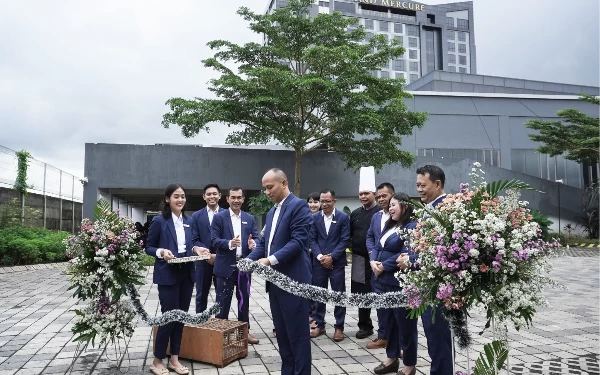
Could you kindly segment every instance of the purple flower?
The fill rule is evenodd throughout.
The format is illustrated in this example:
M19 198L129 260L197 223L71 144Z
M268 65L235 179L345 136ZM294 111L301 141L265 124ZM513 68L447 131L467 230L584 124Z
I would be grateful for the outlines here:
M469 185L468 183L461 183L460 186L460 192L462 193L466 193L468 191Z
M495 273L499 272L501 266L499 262L498 261L494 261L492 262L493 272Z
M451 297L453 292L453 286L450 284L445 284L447 285L440 286L436 295L437 298L441 300L445 300L447 298Z

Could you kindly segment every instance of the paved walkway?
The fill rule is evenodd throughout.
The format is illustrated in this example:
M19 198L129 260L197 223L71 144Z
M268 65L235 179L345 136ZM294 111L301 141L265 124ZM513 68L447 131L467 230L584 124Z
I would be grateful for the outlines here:
M554 260L555 269L551 277L567 286L568 290L547 290L550 306L537 313L532 328L519 332L510 331L511 345L510 365L512 374L599 374L599 251L595 249L571 249L566 255ZM61 264L53 267L0 268L0 375L17 374L66 374L78 345L71 342L72 336L70 331L75 316L70 310L76 303L67 289L69 285ZM249 356L222 369L207 364L183 362L191 368L194 375L231 374L279 374L280 363L276 341L272 336L272 323L263 281L257 277L252 284L251 322L252 333L261 340L259 345L249 346ZM334 330L330 323L327 327L328 337L323 336L312 341L313 374L370 374L375 366L385 357L384 349L370 351L365 349L368 339L355 339L357 308L348 308L346 320L346 339L338 344L330 339ZM114 348L88 350L75 363L73 374L149 374L148 366L152 359L151 329L140 323L133 338L126 345L128 354L119 371ZM147 310L152 314L158 311L158 299L155 286L151 284L151 267L146 284L140 291ZM472 362L480 348L491 339L487 332L481 337L477 333L485 322L476 315L470 322L475 344L470 356ZM429 361L422 329L419 321L419 357L417 366L419 374L429 374ZM458 352L457 357L457 370L466 368L466 353ZM327 317L332 323L333 311L329 307ZM121 342L121 351L126 343ZM374 310L371 316L376 319Z

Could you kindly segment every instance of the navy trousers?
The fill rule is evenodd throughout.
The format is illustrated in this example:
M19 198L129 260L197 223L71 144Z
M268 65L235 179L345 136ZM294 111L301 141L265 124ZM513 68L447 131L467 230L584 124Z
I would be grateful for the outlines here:
M275 329L277 333L276 337L282 362L281 367L281 375L311 375L311 344L309 330L306 326L308 314L308 300L290 294L271 284L269 288L269 297L272 316Z
M313 264L313 285L328 289L328 281L331 285L331 290L345 293L346 289L345 282L345 268L344 266L327 269L320 264ZM335 328L344 331L344 323L346 312L346 307L340 306L334 306ZM318 328L325 328L325 323L326 307L325 303L317 302L316 313L314 317Z
M235 287L237 303L238 321L242 321L248 323L248 329L249 327L249 300L251 281L251 277L250 273L240 272L236 268L229 278L225 278L217 276L216 295L216 301L220 306L220 312L216 316L216 318L228 320L232 299L233 291Z
M178 274L177 282L173 285L158 285L158 293L162 313L172 310L179 309L183 311L188 311L191 301L194 285L190 278L189 272L184 266ZM166 356L166 351L170 341L170 351L171 355L179 355L184 324L179 322L172 322L158 327L155 345L154 354L155 358L164 359ZM171 265L175 268L179 265Z
M377 337L380 339L386 339L386 321L387 315L382 311L385 309L376 309L376 313L378 318L378 322ZM375 275L374 274L371 280L371 284L373 292L380 293L384 292L376 285L381 283L376 282Z
M216 278L213 274L213 265L208 264L205 260L200 262L196 262L196 273L197 277L196 288L196 313L201 313L207 309L208 296L210 291L211 283L215 284L215 290L217 285Z
M423 313L421 317L428 347L428 352L431 359L431 366L430 375L452 375L452 351L451 334L448 322L443 316L441 312L442 306L438 306L435 310L435 321L431 320L434 317L431 306Z
M380 309L384 320L380 325L385 325L386 338L387 342L386 353L388 358L399 358L401 348L403 352L403 364L406 366L415 366L417 362L417 341L418 337L417 326L417 318L413 319L408 319L409 310L405 308L393 308L389 309ZM395 292L402 291L400 287L387 284L373 280L378 292Z

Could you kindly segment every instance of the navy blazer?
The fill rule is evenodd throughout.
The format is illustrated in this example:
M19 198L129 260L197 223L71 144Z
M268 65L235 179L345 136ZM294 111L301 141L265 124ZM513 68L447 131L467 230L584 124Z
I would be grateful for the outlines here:
M326 255L331 255L333 259L333 267L347 266L347 260L345 251L348 245L350 237L350 219L348 215L343 212L336 209L335 214L329 229L329 234L326 234L325 219L321 210L312 215L313 223L311 227L310 242L310 247L313 253L313 265L320 265L320 261L316 258L319 254Z
M396 261L399 255L403 253L412 253L407 246L408 241L401 238L397 233L393 233L386 240L383 247L380 242L381 234L376 242L374 251L370 255L370 261L380 261L384 267L384 271L381 275L377 276L373 273L373 277L383 283L395 286L399 286L399 281L394 277L395 273L399 271ZM417 223L414 220L401 227L401 229L411 230L415 228Z
M375 250L377 240L381 237L381 219L383 214L383 210L380 210L373 215L367 235L366 240L366 246L369 253L371 253Z
M279 263L272 268L301 283L312 283L309 269L309 258L308 254L310 229L312 222L312 216L306 201L298 198L290 193L281 207L273 239L271 244L270 255L274 255ZM249 254L248 258L255 261L267 257L267 247L270 236L275 208L274 206L267 214L264 234L253 251Z
M162 248L170 250L174 256L178 257L178 252L177 237L172 216L167 219L160 215L153 218L147 235L146 254L156 257L157 248ZM173 264L167 263L164 259L156 258L154 266L153 283L160 285L174 285L177 281L177 272L188 272L190 276L191 281L195 282L196 278L193 263ZM185 256L192 256L192 240L191 219L184 216L183 219L185 236L186 250Z
M212 238L211 231L211 226L208 215L208 207L207 207L195 212L192 216L192 242L193 246L204 247L210 250L214 254L216 253L215 249L211 247L211 242ZM218 206L217 212L215 216L219 213L226 210ZM214 221L214 215L213 218Z
M214 265L213 273L217 276L226 278L230 277L235 269L236 259L236 250L229 249L229 241L234 238L234 232L229 209L221 211L213 217L211 228L212 239L210 247L215 249L217 254ZM254 217L246 212L241 211L241 233L240 237L242 250L242 257L247 257L250 252L248 245L248 239L251 234L254 241L258 241L258 233L255 222Z

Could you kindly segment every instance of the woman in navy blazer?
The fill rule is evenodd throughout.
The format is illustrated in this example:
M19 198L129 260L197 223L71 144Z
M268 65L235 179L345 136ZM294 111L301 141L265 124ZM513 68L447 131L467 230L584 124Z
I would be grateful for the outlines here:
M416 228L416 222L411 220L413 209L409 203L410 199L406 193L397 193L391 198L389 211L390 218L383 229L374 249L370 256L370 262L374 277L374 282L382 292L392 292L401 291L398 280L394 276L399 270L396 261L400 254L410 252L405 242L398 234L399 230ZM374 369L375 374L393 373L414 375L416 371L417 353L417 319L408 319L409 309L399 307L391 309L382 309L387 343L386 351L387 359ZM399 361L402 351L404 368L399 372Z
M178 184L170 184L166 189L162 203L162 214L154 218L149 229L146 246L146 253L156 257L154 268L153 282L158 285L159 299L162 313L177 309L188 311L196 277L194 266L192 262L169 264L167 261L177 257L184 257L209 253L208 249L192 246L191 220L184 213L186 198L184 188ZM181 364L178 359L181 343L183 328L183 323L177 322L172 322L158 328L156 336L154 352L155 357L150 370L157 375L168 375L170 369L179 374L189 374L189 369ZM169 341L171 357L166 368L163 363Z

